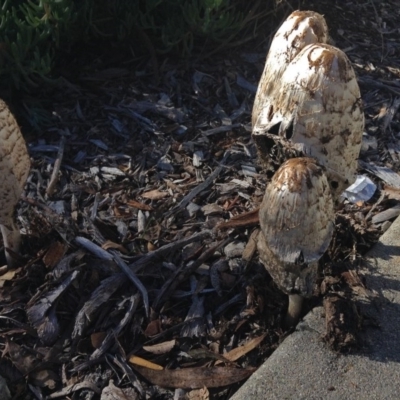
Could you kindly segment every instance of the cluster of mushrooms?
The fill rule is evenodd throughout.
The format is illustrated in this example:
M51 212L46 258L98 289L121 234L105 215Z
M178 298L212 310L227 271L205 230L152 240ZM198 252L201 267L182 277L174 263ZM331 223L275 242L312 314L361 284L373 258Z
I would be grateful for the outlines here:
M364 126L364 117L359 87L352 67L346 55L339 49L327 44L329 38L326 21L320 14L309 11L295 11L285 21L274 36L258 88L252 113L252 137L257 146L259 159L265 165L270 165L272 147L279 148L284 156L284 161L268 184L259 212L261 230L258 241L258 250L260 259L280 289L289 295L289 304L285 324L289 327L295 324L300 317L303 299L312 296L318 272L318 262L329 246L335 227L335 207L343 190L354 182Z

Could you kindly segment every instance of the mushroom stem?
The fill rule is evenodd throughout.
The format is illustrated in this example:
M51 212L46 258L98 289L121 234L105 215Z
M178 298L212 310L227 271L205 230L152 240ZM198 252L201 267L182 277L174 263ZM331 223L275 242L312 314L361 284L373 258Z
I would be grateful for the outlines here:
M289 328L290 327L294 326L298 321L301 313L303 301L303 297L297 294L290 294L288 295L289 299L289 302L287 314L285 318L285 327Z
M20 248L21 240L20 230L13 220L11 220L7 226L3 225L0 225L1 233L2 233L3 241L5 249L5 253L7 262L9 268L16 266L16 261L12 254L7 251L9 249L14 253L18 253Z

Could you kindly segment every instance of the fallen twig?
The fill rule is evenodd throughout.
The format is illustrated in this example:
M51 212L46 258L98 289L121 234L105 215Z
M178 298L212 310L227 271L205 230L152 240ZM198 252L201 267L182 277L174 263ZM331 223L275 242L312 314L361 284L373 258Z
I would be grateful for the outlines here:
M195 272L199 267L202 264L210 257L214 254L216 250L232 241L231 237L221 241L211 247L202 254L198 259L188 266L185 264L175 271L167 282L165 282L153 304L153 309L157 310L169 297L172 293L178 286L182 282L189 278L189 276Z
M53 169L50 181L49 182L46 192L48 196L50 196L54 193L55 187L58 181L59 177L59 172L61 165L63 157L65 146L66 138L64 135L61 139L60 143L56 160L55 160Z
M166 214L167 217L184 209L190 202L193 199L199 194L206 188L211 185L218 176L224 167L225 163L229 156L229 152L226 152L219 166L209 175L206 180L194 188L191 192L182 199L179 204Z

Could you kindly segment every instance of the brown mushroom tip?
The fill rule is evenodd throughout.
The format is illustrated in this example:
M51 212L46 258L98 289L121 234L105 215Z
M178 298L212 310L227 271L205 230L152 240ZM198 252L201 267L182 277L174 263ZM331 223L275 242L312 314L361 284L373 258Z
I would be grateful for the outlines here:
M258 89L255 100L252 113L252 124L254 126L260 113L269 97L277 81L279 81L286 67L297 55L305 46L314 43L326 43L329 37L327 23L322 15L312 11L303 11L297 10L288 16L276 33L272 41Z

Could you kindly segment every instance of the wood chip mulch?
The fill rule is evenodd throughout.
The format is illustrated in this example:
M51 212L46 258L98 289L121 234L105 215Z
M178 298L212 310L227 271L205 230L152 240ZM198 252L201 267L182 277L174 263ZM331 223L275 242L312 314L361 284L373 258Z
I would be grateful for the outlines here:
M162 81L154 85L151 65L141 58L117 67L97 59L53 98L51 111L56 120L50 129L28 140L33 165L24 196L18 208L18 222L25 234L21 267L0 276L0 343L2 351L0 375L6 378L14 399L145 399L228 399L288 334L280 326L288 302L259 262L255 244L258 226L257 210L270 177L257 163L255 147L250 136L250 113L269 40L187 66L167 58L158 71ZM362 276L357 272L364 255L400 212L400 113L400 77L399 10L395 2L323 1L305 5L325 15L333 40L351 59L358 75L365 107L366 127L358 174L368 176L378 187L371 201L343 202L337 213L335 238L321 265L321 281L309 308L324 301L327 313L360 317L351 298L356 288L364 286ZM360 321L343 328L335 317L324 338L337 351L357 351L357 332L363 327Z

